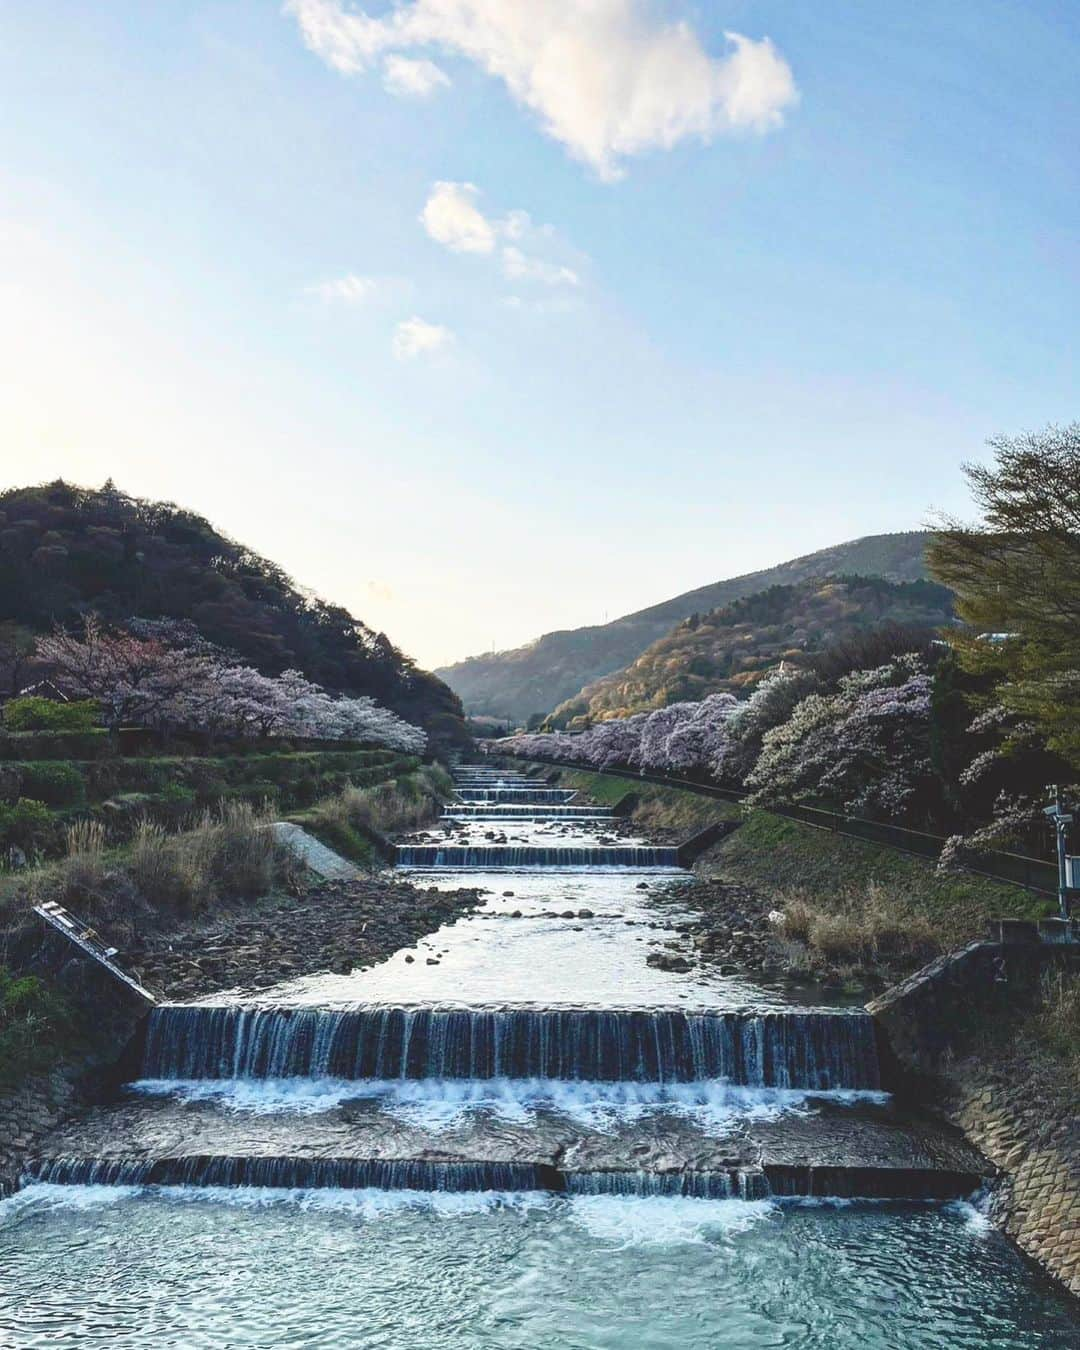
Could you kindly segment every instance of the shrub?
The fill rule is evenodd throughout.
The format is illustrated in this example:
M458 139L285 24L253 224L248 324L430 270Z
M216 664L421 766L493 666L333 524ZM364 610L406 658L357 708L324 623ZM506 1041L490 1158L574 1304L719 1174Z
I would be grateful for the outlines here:
M73 764L62 761L34 762L25 763L20 772L22 790L28 795L51 806L77 805L85 800L85 784L83 776Z
M247 898L265 893L272 886L277 848L265 817L246 801L224 802L214 815L207 814L195 834L208 865L209 872L222 890Z
M53 818L47 807L42 802L21 797L12 805L0 805L0 849L9 851L15 848L32 857L56 847L57 828Z
M170 904L195 909L210 897L210 878L204 851L180 836L169 836L162 826L144 818L139 822L132 840L128 863L128 870L135 888L154 905Z
M95 700L80 700L63 703L36 696L29 696L8 700L3 709L3 724L6 729L13 732L36 731L79 732L92 730L100 722L100 707Z
M0 759L18 761L53 759L85 760L108 759L113 753L108 734L103 728L83 731L0 732Z
M16 976L5 967L0 967L0 1083L8 1087L29 1073L44 1071L51 1066L67 1041L74 1036L73 1017L65 1001L56 991L33 976Z
M941 948L941 937L926 917L914 911L904 898L891 895L882 887L872 882L864 886L841 889L830 896L828 903L820 903L797 893L783 899L783 933L785 937L806 946L811 967L818 964L870 967L898 965L905 968L924 963Z

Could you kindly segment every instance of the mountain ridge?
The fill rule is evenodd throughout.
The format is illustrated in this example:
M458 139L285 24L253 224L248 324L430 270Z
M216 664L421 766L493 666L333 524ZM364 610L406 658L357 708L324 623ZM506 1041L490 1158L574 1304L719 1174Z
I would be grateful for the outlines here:
M122 492L110 481L99 489L59 481L0 490L0 624L16 643L20 632L43 634L57 623L77 628L91 611L109 623L124 625L133 618L188 620L208 639L269 676L291 667L335 693L370 696L408 720L422 726L436 745L467 743L460 701L442 681L418 667L383 634L370 628L344 608L323 600L298 587L281 567L228 536L201 515L169 502L143 499Z
M930 531L907 531L861 537L761 569L711 583L603 624L550 632L516 649L472 657L434 671L462 700L468 712L499 717L520 723L535 715L543 716L593 682L625 667L676 624L696 612L715 609L775 585L792 584L815 577L842 574L876 575L892 581L916 581L929 576L923 558Z
M624 717L680 702L697 702L715 693L745 694L770 670L805 666L823 651L864 641L873 632L873 644L918 645L954 620L952 591L932 581L893 582L883 578L854 575L811 579L791 585L776 585L716 610L682 620L625 667L588 685L549 714L547 726L574 731L599 720Z

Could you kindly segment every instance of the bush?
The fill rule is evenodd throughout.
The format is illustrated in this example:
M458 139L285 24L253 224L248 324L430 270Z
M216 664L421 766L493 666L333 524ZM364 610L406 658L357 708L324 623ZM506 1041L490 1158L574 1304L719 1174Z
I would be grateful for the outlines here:
M8 1087L29 1073L47 1070L55 1061L64 1046L74 1035L74 1024L70 1009L58 993L33 976L18 977L5 967L0 967L0 1083Z
M112 756L113 750L108 733L103 728L83 731L0 732L0 759L18 761L65 759L79 761L106 759Z
M20 768L21 788L25 794L50 806L79 805L85 800L85 782L82 774L73 764L61 761L45 762L31 761Z
M216 813L205 812L193 830L170 836L161 826L144 818L135 830L128 862L129 875L138 892L155 905L172 904L191 911L199 910L216 898L252 898L270 891L274 881L277 847L264 817L247 802L222 803Z
M0 805L0 850L18 849L30 856L40 854L56 847L57 839L57 828L53 818L45 804L39 801L20 797L14 805Z
M29 696L8 700L3 709L3 724L6 729L14 732L37 731L79 732L92 730L100 722L100 707L95 700L82 700L63 703L36 696Z
M922 964L941 949L941 939L928 919L912 910L902 897L891 896L881 887L872 882L862 887L839 889L825 905L798 894L784 898L782 931L785 937L806 947L811 966L821 963L866 968L896 965L905 969Z

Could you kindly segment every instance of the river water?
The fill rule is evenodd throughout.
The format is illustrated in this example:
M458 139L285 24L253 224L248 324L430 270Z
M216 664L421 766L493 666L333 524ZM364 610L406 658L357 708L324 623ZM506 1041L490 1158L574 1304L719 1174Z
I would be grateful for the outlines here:
M1077 1309L1038 1275L963 1197L978 1185L979 1160L931 1124L907 1118L880 1089L872 1029L859 1010L798 1005L740 978L662 970L645 959L675 943L684 875L646 841L619 837L605 813L531 782L467 771L458 819L409 843L420 883L439 887L474 882L489 891L481 908L372 970L300 980L256 996L239 991L153 1013L139 1082L57 1133L24 1190L0 1205L0 1346L219 1347L576 1348L795 1347L1065 1347L1080 1343Z

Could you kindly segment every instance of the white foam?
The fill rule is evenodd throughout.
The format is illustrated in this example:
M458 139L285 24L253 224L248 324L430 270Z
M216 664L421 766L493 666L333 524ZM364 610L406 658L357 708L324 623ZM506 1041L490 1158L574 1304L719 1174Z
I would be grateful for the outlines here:
M376 1188L339 1189L334 1188L210 1187L165 1186L152 1188L152 1193L171 1201L187 1203L211 1203L243 1208L261 1208L286 1205L309 1211L346 1212L369 1221L411 1210L449 1218L507 1208L523 1211L548 1207L554 1201L550 1193L535 1191L504 1192L496 1191L447 1191L391 1190Z
M995 1231L990 1214L991 1192L985 1188L966 1199L950 1201L944 1206L944 1210L961 1218L966 1229L975 1236L984 1237Z
M713 1243L730 1238L765 1220L777 1211L775 1203L769 1200L753 1201L675 1197L575 1196L568 1202L571 1219L597 1239L616 1243L621 1248L644 1246Z
M55 1209L72 1209L81 1210L98 1208L114 1204L138 1194L141 1189L137 1186L97 1184L89 1185L73 1185L33 1182L12 1195L0 1201L0 1223L11 1222L27 1211L36 1212Z
M359 1091L357 1082L335 1079L288 1078L261 1080L194 1080L142 1079L128 1085L128 1090L151 1097L175 1097L186 1103L213 1102L228 1110L254 1114L317 1114L334 1109L344 1101L372 1094Z
M375 1099L384 1111L408 1123L433 1131L454 1127L472 1115L480 1114L511 1124L528 1124L542 1111L556 1113L585 1127L605 1131L662 1113L690 1120L706 1131L725 1129L735 1120L764 1121L787 1115L811 1115L820 1101L843 1105L887 1101L887 1094L876 1092L820 1092L736 1086L715 1079L682 1084L619 1082L575 1082L556 1080L353 1080L299 1079L257 1080L139 1080L130 1089L150 1096L174 1096L185 1102L213 1102L228 1110L258 1114L313 1114L334 1109L346 1101Z

